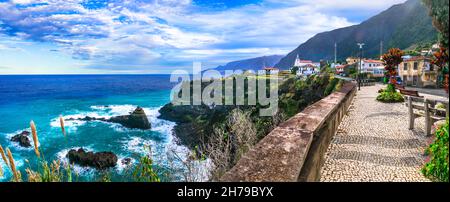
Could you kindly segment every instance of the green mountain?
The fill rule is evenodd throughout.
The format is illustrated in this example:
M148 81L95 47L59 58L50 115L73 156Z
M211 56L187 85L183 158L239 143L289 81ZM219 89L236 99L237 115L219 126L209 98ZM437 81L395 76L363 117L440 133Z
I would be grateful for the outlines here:
M272 67L278 63L284 56L282 55L272 55L270 56L265 56L254 58L237 61L230 62L223 66L219 66L214 69L220 71L231 70L251 70L256 71L261 70L265 67Z
M327 32L320 33L310 39L291 52L275 66L281 69L288 69L293 66L297 54L303 59L316 61L325 60L334 60L334 44L337 43L337 57L339 61L350 56L357 56L359 51L357 44L361 42L365 44L363 53L365 57L379 58L380 54L380 45L383 41L383 53L390 48L395 47L406 49L415 45L437 42L437 33L435 29L432 25L432 19L428 15L427 9L420 0L409 0L402 4L395 5L379 14L365 21L358 25L342 28Z

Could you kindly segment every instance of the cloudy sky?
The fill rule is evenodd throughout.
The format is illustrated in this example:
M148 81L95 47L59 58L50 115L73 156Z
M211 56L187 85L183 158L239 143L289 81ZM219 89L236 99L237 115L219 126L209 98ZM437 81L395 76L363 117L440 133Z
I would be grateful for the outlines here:
M72 0L0 0L0 74L53 74L168 73L176 69L190 69L193 61L202 62L204 67L212 67L236 60L274 54L286 54L317 33L359 23L395 4L404 2L405 0L232 0Z

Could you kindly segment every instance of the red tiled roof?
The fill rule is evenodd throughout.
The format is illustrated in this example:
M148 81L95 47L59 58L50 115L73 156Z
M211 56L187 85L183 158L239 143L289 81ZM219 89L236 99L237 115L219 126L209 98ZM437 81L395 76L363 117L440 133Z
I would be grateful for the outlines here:
M280 70L277 68L269 67L265 67L267 68L264 68L264 70Z
M414 61L421 60L430 59L430 58L422 56L412 56L414 57L404 59L403 61L406 62L410 61Z
M371 60L367 59L365 60L364 61L364 62L371 63L384 63L380 60Z

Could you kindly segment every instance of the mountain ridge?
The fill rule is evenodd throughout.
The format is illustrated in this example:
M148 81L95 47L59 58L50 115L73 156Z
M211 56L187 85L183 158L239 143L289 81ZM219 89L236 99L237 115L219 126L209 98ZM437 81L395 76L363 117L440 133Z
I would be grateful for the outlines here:
M284 55L270 55L268 56L264 56L235 61L230 62L225 65L222 65L215 68L215 70L219 71L232 70L254 70L254 71L263 69L265 67L272 67L276 65Z
M357 43L361 42L365 43L364 52L364 57L379 57L380 51L380 45L383 40L383 52L392 47L397 47L404 49L420 43L430 43L437 40L437 33L432 24L432 19L428 16L428 12L425 6L418 0L409 0L404 3L394 5L388 9L366 20L359 24L341 28L330 31L319 33L302 44L288 54L274 66L281 69L289 69L294 63L297 54L303 59L316 61L325 60L334 60L334 43L336 43L338 51L337 59L342 60L349 56L358 56L358 50Z

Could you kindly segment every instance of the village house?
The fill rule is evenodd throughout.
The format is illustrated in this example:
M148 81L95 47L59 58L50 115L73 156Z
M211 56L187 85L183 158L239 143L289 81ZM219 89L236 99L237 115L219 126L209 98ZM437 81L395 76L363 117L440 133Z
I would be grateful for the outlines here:
M361 62L361 73L367 73L371 75L371 77L378 78L384 77L385 75L385 68L382 61L380 60L363 59Z
M265 67L264 69L266 72L266 74L277 75L279 73L279 69L278 68L270 67Z
M438 73L437 67L431 64L431 60L429 57L421 56L405 56L402 63L401 63L398 68L399 75L403 81L406 86L423 87L437 87L437 83Z
M353 57L348 57L346 60L347 64L351 65L356 63L359 62L359 58Z
M349 65L339 65L335 66L335 68L336 74L340 75L344 73L345 73L345 68Z

